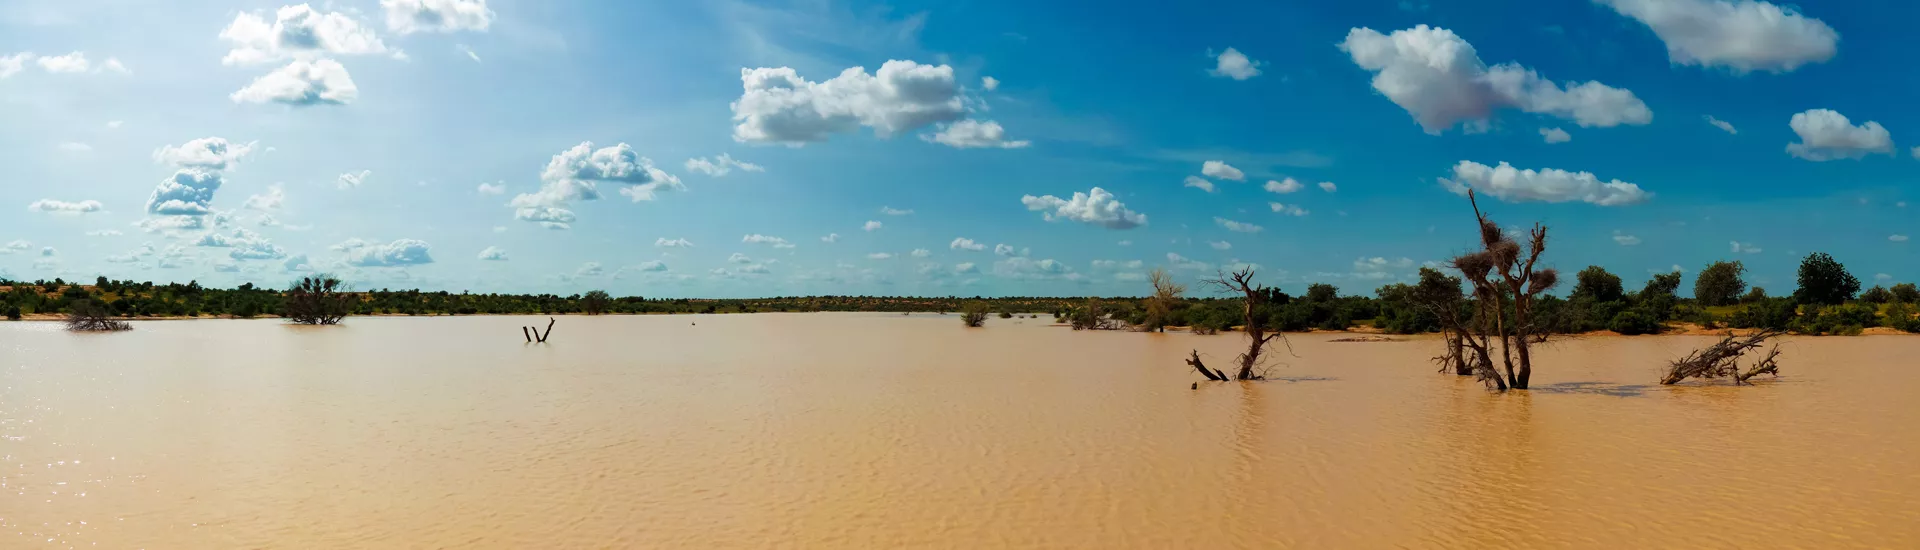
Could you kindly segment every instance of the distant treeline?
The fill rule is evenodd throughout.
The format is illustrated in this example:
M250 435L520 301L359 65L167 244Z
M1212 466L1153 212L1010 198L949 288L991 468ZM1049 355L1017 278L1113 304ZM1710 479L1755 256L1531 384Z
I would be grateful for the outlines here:
M1706 327L1769 328L1812 334L1855 334L1866 328L1882 326L1920 333L1920 291L1911 283L1860 290L1860 282L1827 254L1815 253L1802 262L1797 290L1780 297L1746 284L1741 262L1714 262L1698 272L1691 297L1681 295L1679 273L1653 275L1639 290L1629 291L1620 277L1594 265L1577 273L1574 288L1566 297L1544 296L1534 302L1532 318L1545 333L1578 333L1609 330L1628 335L1658 333L1678 321ZM1098 325L1100 320L1118 321L1134 327L1191 327L1205 331L1233 330L1245 320L1244 298L1181 297L1156 310L1147 298L805 296L743 299L653 299L637 296L614 298L600 291L564 296L549 294L525 295L382 289L352 293L352 315L599 314L708 314L780 312L960 312L971 305L1001 314L1046 314L1066 323ZM15 320L26 314L67 314L74 302L95 301L119 317L229 317L284 316L285 291L245 284L233 289L205 288L196 282L159 284L98 278L88 285L60 280L24 282L0 281L0 310ZM1389 333L1409 334L1440 331L1434 293L1460 290L1461 281L1439 270L1423 267L1415 284L1394 283L1375 288L1372 296L1345 295L1333 284L1312 284L1301 297L1273 290L1255 315L1269 330L1341 330L1367 325ZM1470 297L1455 305L1469 318L1474 310Z

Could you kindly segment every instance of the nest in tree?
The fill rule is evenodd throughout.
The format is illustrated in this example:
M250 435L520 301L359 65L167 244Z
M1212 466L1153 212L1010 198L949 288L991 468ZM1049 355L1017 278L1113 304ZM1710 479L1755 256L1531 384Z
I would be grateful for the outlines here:
M1781 335L1780 331L1766 330L1744 338L1738 338L1730 334L1721 341L1711 346L1698 350L1670 364L1669 372L1662 378L1661 385L1671 385L1687 378L1710 379L1724 377L1733 378L1737 385L1747 384L1747 380L1761 374L1779 375L1779 367L1776 361L1780 351L1777 344L1768 350L1767 354L1743 372L1736 361L1747 353L1760 347L1766 340Z

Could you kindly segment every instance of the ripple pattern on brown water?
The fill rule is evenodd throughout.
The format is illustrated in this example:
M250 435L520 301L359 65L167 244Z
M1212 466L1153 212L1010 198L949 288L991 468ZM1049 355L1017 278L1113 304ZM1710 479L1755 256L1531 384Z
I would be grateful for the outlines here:
M951 315L772 314L687 317L567 317L548 346L522 344L514 317L362 318L319 330L266 321L145 322L128 334L71 336L42 323L0 323L0 547L256 547L715 548L1622 547L1920 547L1920 409L1911 400L1920 388L1920 337L1791 339L1783 378L1752 387L1652 385L1663 362L1710 338L1593 338L1558 342L1541 349L1534 391L1495 396L1469 380L1433 373L1434 340L1334 344L1330 335L1295 335L1279 381L1188 386L1196 377L1180 362L1190 347L1217 359L1234 355L1241 335L1077 333L1031 320L990 320L987 329L963 330Z

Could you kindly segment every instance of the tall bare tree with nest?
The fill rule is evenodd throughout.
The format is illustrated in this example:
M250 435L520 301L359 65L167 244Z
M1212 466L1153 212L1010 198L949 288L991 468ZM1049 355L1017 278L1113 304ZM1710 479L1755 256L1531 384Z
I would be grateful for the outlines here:
M1253 281L1254 269L1243 268L1232 273L1220 272L1216 278L1205 280L1203 284L1216 287L1227 293L1239 293L1244 295L1244 330L1248 337L1249 349L1235 358L1234 363L1238 368L1237 372L1230 378L1222 371L1205 366L1195 349L1186 362L1210 380L1220 381L1235 380L1248 381L1266 379L1266 365L1263 356L1271 343L1276 339L1284 342L1284 335L1278 331L1268 332L1265 320L1260 318L1268 297L1272 295L1272 289Z
M1557 270L1549 268L1536 269L1547 245L1547 227L1536 222L1530 231L1525 249L1478 207L1476 194L1470 189L1467 195L1474 211L1481 249L1455 257L1451 263L1473 286L1476 305L1475 337L1483 344L1495 337L1499 339L1505 371L1504 379L1488 365L1488 369L1475 373L1498 390L1527 389L1532 371L1530 346L1546 333L1534 321L1532 314L1533 301L1540 294L1558 284Z
M1154 289L1154 294L1146 302L1146 321L1141 325L1140 330L1146 332L1164 331L1164 327L1169 323L1172 309L1186 290L1185 286L1175 282L1172 277L1165 269L1156 268L1149 273L1149 279Z
M346 292L341 280L328 275L314 275L300 278L283 296L285 316L296 324L315 325L337 325L351 312L355 296Z

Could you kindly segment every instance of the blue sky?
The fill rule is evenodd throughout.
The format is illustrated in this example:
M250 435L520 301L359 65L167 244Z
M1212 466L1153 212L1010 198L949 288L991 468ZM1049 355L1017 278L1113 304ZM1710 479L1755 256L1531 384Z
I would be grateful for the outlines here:
M1920 278L1913 199L1920 78L1904 51L1916 4L1871 0L1792 7L1744 0L1443 1L1261 2L1197 5L1054 2L626 2L475 0L361 0L317 3L12 0L0 6L0 158L7 198L0 217L0 273L15 278L118 278L280 285L310 270L340 273L357 287L572 293L594 288L644 296L1140 294L1144 270L1167 266L1186 281L1244 262L1293 293L1316 281L1363 294L1471 245L1471 212L1458 190L1474 186L1498 221L1552 226L1551 264L1567 271L1600 264L1636 284L1650 274L1735 258L1750 267L1750 282L1789 292L1798 260L1812 250L1832 253L1869 285Z

